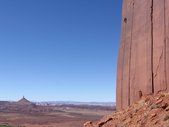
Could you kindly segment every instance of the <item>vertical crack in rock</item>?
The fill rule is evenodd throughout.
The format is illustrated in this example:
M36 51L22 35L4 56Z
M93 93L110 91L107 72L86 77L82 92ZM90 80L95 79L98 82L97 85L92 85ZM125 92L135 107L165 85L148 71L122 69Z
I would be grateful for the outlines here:
M126 43L126 29L127 19L125 16L124 21L124 36L125 38L123 44L123 53L122 57L123 55L122 61L123 59L122 68L123 72L124 70L124 66L125 62L124 64L125 60L124 62L125 55L124 57L125 53ZM124 95L123 90L123 74L122 72L122 76L121 89L121 98L123 98L123 93ZM121 109L123 106L123 99L121 99Z
M167 62L166 59L166 53L167 55L166 48L167 44L165 43L167 43L166 38L167 40L166 35L167 37L166 32L166 0L164 0L164 70L165 78L164 76L165 80L164 83L165 81L165 90L167 90L167 74L166 69L167 69L166 65L167 67L166 62Z
M154 78L153 65L153 47L154 49L153 40L153 10L154 0L151 0L151 65L152 77L151 75L152 81L152 85L151 83L152 87L152 93L154 93Z
M123 96L123 81L124 77L123 79L124 64L124 60L125 56L124 57L125 53L125 49L126 45L125 47L126 41L126 29L127 19L128 18L124 17L123 22L124 30L123 28L124 35L124 39L121 44L121 47L123 47L119 50L122 50L122 62L121 60L122 64L122 69L121 67L122 71L121 76L120 75L121 79L120 87L121 85L120 89L121 93L120 94L121 98L119 104L120 102L119 106L121 106L118 108L122 109L123 105L123 98L122 100Z
M134 1L135 0L133 0L131 4L132 4L132 13L131 26L131 39L129 53L130 51L129 56L129 81L128 85L129 87L128 98L128 102L129 106L131 102L130 100L131 96L130 97L131 87L131 81L130 83L131 77L131 72L130 74L131 68L131 57L132 53L131 55L132 50L132 46L133 32L133 28L134 14L134 3L135 5Z

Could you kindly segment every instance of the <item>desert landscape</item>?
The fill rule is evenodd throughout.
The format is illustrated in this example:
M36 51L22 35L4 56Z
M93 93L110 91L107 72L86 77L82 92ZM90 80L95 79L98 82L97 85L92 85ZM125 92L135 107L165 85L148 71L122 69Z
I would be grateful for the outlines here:
M54 104L36 104L29 101L25 98L23 97L22 99L17 102L0 102L0 127L43 127L82 127L85 122L91 120L91 121L95 121L99 119L105 115L110 114L115 108L110 106L106 106L88 105L84 105L64 104L58 104L60 105Z

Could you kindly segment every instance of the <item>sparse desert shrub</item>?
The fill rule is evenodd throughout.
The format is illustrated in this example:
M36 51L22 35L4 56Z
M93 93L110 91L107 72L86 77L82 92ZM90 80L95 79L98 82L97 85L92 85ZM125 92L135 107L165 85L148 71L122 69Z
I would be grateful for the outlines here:
M164 117L164 121L165 121L169 120L169 115L165 115Z
M10 127L12 126L6 125L0 125L0 127Z
M160 106L155 104L154 103L151 107L151 109L155 109L160 108Z

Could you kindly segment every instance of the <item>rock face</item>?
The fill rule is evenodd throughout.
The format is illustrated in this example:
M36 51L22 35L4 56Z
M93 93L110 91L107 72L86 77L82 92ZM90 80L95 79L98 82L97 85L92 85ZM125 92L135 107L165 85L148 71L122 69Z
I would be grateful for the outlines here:
M152 94L157 93L160 91L169 91L169 0L123 0L122 25L122 30L121 43L119 53L118 67L117 78L117 101L116 99L117 106L117 110L123 109L140 99L142 95Z

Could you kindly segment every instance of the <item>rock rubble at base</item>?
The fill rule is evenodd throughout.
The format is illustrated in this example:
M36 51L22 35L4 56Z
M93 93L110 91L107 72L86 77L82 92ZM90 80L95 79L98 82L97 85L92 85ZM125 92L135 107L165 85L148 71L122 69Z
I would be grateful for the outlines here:
M148 95L143 97L137 102L128 107L127 108L120 111L114 113L108 116L106 116L102 119L100 121L94 122L86 122L84 125L84 127L169 127L169 93L159 93L155 95Z

